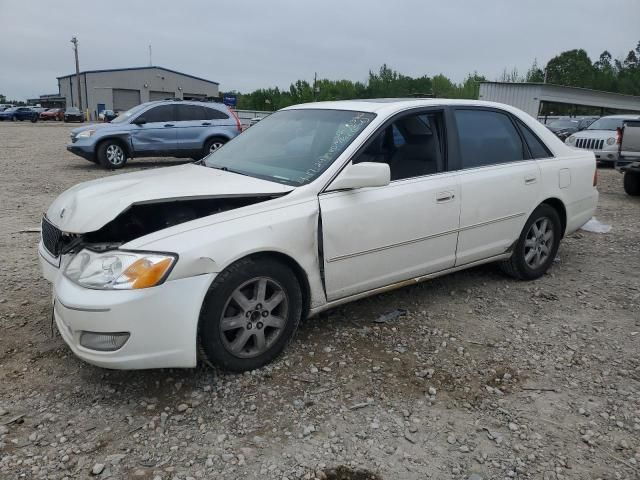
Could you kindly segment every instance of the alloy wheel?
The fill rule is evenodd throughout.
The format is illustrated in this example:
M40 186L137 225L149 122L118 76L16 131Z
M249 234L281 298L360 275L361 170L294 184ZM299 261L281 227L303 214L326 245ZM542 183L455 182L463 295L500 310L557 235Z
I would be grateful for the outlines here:
M106 157L108 161L111 165L117 166L122 164L125 160L125 156L124 151L120 145L112 144L107 147L106 152Z
M210 145L209 152L211 153L223 146L223 143L218 141L214 142Z
M228 299L223 309L219 326L223 345L230 354L240 358L250 358L259 356L269 350L282 334L288 318L289 300L285 290L278 282L271 278L263 277L256 277L244 283L234 290Z
M552 249L554 238L553 223L546 217L541 217L531 224L531 226L527 233L524 245L524 258L527 265L532 269L537 269L544 265L548 258Z

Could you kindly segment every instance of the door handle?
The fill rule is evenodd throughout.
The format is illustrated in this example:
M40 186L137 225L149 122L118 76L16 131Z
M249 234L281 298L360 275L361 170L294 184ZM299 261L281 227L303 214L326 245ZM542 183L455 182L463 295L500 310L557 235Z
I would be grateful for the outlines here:
M164 124L164 127L174 127L174 124Z
M202 126L209 126L212 124L209 122L204 122L203 121Z
M455 198L455 194L453 192L449 191L445 191L443 192L438 192L436 195L436 202L441 203L443 203L451 201Z
M526 185L533 184L537 182L537 177L533 176L534 177L526 177L524 178L524 182Z

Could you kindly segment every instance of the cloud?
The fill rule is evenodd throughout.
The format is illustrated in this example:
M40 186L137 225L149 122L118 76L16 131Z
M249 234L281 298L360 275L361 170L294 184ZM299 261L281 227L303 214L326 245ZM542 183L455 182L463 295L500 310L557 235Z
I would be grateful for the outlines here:
M20 99L58 91L56 77L72 73L75 69L70 39L74 35L78 36L81 69L93 69L143 66L148 64L148 43L153 45L153 63L220 82L222 90L249 91L258 87L277 86L284 88L299 78L312 79L315 71L321 78L366 80L368 71L386 63L402 73L415 76L442 73L459 82L469 72L477 71L495 79L503 70L515 67L524 73L535 57L541 65L563 50L583 47L594 60L605 48L615 56L623 56L640 41L637 20L640 16L640 3L636 0L611 0L607 2L576 0L500 0L435 2L423 0L324 0L320 2L285 0L206 1L202 0L137 2L118 0L97 3L84 1L36 2L0 0L0 16L3 20L3 39L0 43L0 92L12 98Z

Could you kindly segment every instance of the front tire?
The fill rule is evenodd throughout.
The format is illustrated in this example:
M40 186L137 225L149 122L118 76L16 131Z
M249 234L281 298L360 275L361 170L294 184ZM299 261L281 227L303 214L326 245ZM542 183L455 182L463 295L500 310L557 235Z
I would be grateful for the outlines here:
M300 322L302 311L302 293L297 277L286 265L268 258L258 259L247 258L234 263L217 277L210 288L202 307L199 323L199 339L201 351L210 365L234 372L242 372L257 369L273 361L284 349L292 338Z
M121 168L126 164L127 158L126 150L120 142L112 140L106 140L99 145L97 151L97 157L98 161L104 168L111 169L117 169Z
M624 189L627 194L631 196L640 196L640 172L627 171L624 175L623 182Z
M560 218L556 210L548 204L542 204L536 208L527 221L517 242L511 258L501 263L502 270L509 275L520 280L533 280L539 278L548 270L556 256L559 246L562 230Z

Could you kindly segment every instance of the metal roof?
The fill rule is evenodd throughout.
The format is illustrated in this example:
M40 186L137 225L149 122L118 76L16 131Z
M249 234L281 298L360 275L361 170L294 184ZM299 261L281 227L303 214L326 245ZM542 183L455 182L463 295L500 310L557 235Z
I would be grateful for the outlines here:
M104 73L105 72L118 72L123 71L142 70L157 69L162 70L180 75L194 79L217 85L219 85L219 82L217 82L192 75L181 72L171 69L159 66L146 66L142 67L135 67L123 68L107 69L91 70L81 71L80 74ZM57 77L57 79L61 79L75 76L77 74L73 73L71 74Z
M527 86L533 86L545 88L552 88L569 90L573 90L586 93L601 94L616 96L625 97L635 100L640 100L640 96L636 96L628 94L598 90L581 87L568 86L550 83L534 82L510 82L488 81L480 81L479 84L488 84L505 85L510 87Z

